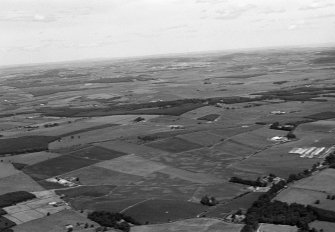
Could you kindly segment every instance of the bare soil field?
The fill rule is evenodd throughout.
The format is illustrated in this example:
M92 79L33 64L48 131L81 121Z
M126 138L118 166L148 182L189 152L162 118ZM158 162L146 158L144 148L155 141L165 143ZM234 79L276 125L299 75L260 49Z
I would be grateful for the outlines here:
M231 224L223 222L221 220L205 218L198 218L194 219L190 219L169 223L153 225L146 225L133 227L130 232L168 232L181 231L204 232L217 232L221 231L230 232L238 232L242 229L243 225L235 224Z

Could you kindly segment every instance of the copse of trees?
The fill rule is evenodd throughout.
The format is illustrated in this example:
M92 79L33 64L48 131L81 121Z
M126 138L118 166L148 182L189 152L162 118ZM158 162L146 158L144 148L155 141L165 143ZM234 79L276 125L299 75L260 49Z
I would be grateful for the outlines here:
M158 136L148 135L144 135L146 136L139 136L137 137L138 139L143 141L146 142L150 141L154 141L158 139Z
M139 225L140 225L140 223L130 217L120 213L113 213L105 211L95 211L88 214L88 218L91 220L96 222L102 226L106 227L110 227L121 230L125 232L129 232L130 230L130 224Z
M230 178L229 182L242 184L247 185L253 186L256 187L266 187L267 185L266 183L262 182L258 179L254 181L252 180L247 180L237 177L231 177L231 180Z
M271 124L269 128L272 129L280 130L291 131L295 129L296 125L289 123L282 125L278 122L275 122Z
M308 228L308 224L315 220L335 222L335 212L308 205L308 206L295 203L291 204L288 204L284 202L276 201L272 200L277 194L280 191L285 188L287 183L312 175L310 174L318 168L319 162L310 169L307 169L297 174L291 174L288 179L287 182L283 180L271 187L269 191L260 196L247 211L245 222L246 224L240 232L252 232L256 231L258 227L258 223L265 223L280 224L296 226L299 228L299 232L313 232L318 230ZM335 163L335 155L332 154L326 158L325 163ZM332 199L332 196L328 195L326 199ZM317 200L315 204L320 203Z
M208 196L206 195L202 197L200 203L204 205L210 206L214 206L218 204L219 202L212 196Z
M287 139L295 139L296 137L296 135L291 131L286 135Z
M324 163L326 165L334 166L335 164L335 154L334 152L330 154L325 158Z

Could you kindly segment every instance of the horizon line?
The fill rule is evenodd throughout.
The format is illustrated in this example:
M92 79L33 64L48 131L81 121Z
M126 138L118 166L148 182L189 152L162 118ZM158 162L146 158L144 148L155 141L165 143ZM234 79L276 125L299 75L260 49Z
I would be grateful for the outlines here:
M143 59L152 57L153 58L175 56L189 55L196 54L210 54L226 52L243 51L255 51L275 49L281 49L279 48L285 49L294 48L298 49L311 48L325 48L330 47L328 48L335 47L335 43L323 43L321 44L314 44L292 45L278 46L256 47L252 47L236 48L226 49L208 50L194 51L182 52L162 53L143 55L136 55L112 57L103 57L89 58L77 59L54 61L44 62L22 63L18 63L2 65L0 63L0 69L8 69L18 67L33 67L39 65L60 65L68 63L92 62L112 61L122 60Z

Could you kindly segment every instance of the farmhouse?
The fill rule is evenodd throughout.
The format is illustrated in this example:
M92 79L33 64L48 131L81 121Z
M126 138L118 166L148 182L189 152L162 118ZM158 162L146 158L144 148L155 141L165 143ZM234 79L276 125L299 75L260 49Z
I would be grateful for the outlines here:
M270 113L275 115L279 115L286 114L286 112L285 111L281 111L277 110L279 111L271 111Z
M280 142L284 142L288 141L287 137L283 136L275 136L270 139L271 141Z
M184 126L180 125L169 125L169 128L172 129L184 129Z

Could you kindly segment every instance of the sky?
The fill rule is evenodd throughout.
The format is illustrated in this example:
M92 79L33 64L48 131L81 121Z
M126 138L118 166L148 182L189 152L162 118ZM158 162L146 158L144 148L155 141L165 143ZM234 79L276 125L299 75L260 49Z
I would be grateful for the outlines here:
M249 48L293 46L302 46L306 45L317 46L321 44L335 43L335 0L0 0L0 66L5 65L102 58L142 56L158 54L183 53L191 52Z

